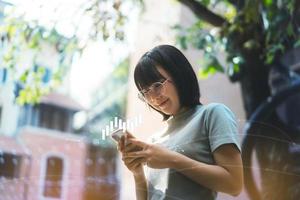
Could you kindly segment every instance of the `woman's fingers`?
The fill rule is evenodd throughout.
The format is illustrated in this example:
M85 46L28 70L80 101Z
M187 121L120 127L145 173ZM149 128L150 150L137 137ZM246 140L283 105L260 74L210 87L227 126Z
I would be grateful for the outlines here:
M128 142L126 143L124 138L122 138L118 143L118 150L122 152L125 152L138 151L142 150L142 148L136 145L135 145L128 140Z
M136 164L141 164L146 162L146 159L144 158L127 158L124 160L125 164L132 165L138 163Z
M118 142L118 146L120 151L123 152L125 147L125 137L126 136L122 135L120 141Z
M133 170L137 168L138 167L142 166L145 162L146 164L146 159L144 158L122 158L122 159L129 170Z
M146 155L148 155L146 151L138 151L134 152L130 152L125 154L124 157L125 158L144 158L148 156Z
M141 162L137 162L132 164L132 167L135 168L136 168L145 164L147 162L145 161Z
M125 146L124 151L125 152L127 152L125 153L135 151L139 150L136 145L134 145L130 143L129 143Z
M149 145L146 143L141 141L134 138L129 138L128 141L132 144L138 146L142 148L145 148Z
M148 146L148 144L136 139L133 135L128 132L126 132L126 134L122 136L119 142L118 143L118 150L122 152L139 151L143 149L144 147Z
M127 138L125 139L134 138L136 137L134 136L130 133L130 132L126 131L125 137Z

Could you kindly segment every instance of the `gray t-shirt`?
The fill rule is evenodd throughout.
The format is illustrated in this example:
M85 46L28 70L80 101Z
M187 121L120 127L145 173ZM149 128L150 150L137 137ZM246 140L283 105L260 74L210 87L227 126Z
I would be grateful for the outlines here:
M168 125L168 129L158 136L152 138L152 142L159 144L169 149L187 156L198 161L209 164L215 164L212 152L213 153L220 145L232 143L240 150L238 139L236 122L234 114L225 106L222 104L213 103L206 105L198 105L183 112L172 118L167 121ZM217 193L197 183L180 173L172 169L156 169L146 168L149 186L148 191L148 199L153 200L211 200L215 199Z

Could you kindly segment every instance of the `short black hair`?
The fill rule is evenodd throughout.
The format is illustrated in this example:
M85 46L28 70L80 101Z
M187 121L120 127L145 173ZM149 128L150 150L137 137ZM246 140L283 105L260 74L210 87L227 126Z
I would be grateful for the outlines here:
M147 52L141 57L136 66L134 72L134 81L139 91L149 86L153 83L165 79L159 72L156 67L162 67L172 77L173 81L178 93L179 97L180 106L191 107L200 104L200 91L197 78L195 73L191 65L187 59L180 50L173 46L169 45L160 45L155 47L151 50ZM163 116L166 121L170 116L163 113L159 111ZM150 105L153 109L157 110L156 109Z

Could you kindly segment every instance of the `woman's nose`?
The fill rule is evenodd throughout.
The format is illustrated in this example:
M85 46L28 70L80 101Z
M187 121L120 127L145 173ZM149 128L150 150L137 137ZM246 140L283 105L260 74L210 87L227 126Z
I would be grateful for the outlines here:
M151 98L151 102L153 102L155 104L160 102L162 98L162 94L158 93L159 94L152 95Z

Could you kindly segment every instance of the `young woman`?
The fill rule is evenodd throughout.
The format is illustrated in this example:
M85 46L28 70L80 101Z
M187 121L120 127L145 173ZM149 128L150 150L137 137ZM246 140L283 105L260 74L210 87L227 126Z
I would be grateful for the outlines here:
M136 195L138 200L146 199L157 200L165 199L196 200L214 200L218 191L236 196L240 193L243 183L243 170L235 118L232 112L225 105L215 103L204 105L199 102L200 96L198 82L192 67L184 55L175 47L168 45L160 45L143 55L136 66L134 73L135 82L139 92L139 97L155 110L163 115L164 121L168 122L168 129L162 134L153 138L151 143L142 142L129 133L119 141L119 149L122 154L122 158L126 166L133 174L136 186ZM143 168L146 163L147 177Z

